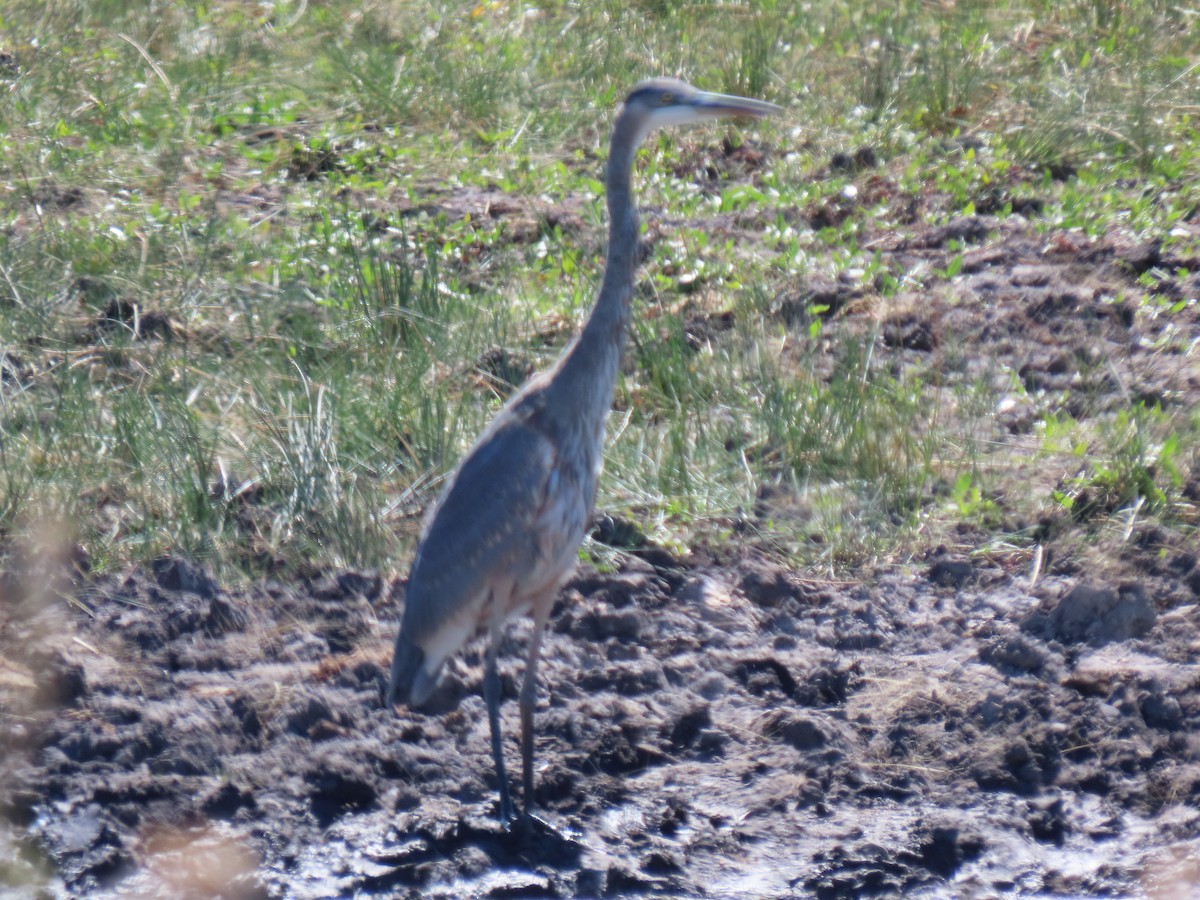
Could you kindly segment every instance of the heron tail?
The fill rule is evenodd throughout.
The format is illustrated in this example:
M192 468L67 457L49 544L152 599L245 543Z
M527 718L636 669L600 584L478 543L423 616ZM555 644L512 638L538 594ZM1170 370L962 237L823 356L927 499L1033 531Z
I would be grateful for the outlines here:
M408 639L402 631L397 637L391 671L391 678L387 696L388 705L403 705L416 708L426 701L436 686L441 666L431 673L427 671L425 651Z

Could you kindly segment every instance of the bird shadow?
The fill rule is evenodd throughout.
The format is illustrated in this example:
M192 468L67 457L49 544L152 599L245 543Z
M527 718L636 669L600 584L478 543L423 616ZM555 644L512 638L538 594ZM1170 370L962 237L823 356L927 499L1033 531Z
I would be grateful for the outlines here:
M481 857L486 857L489 871L569 871L579 869L587 848L574 836L533 815L528 819L515 821L506 826L494 819L464 817L449 821L422 823L402 837L402 842L393 848L372 855L372 861L384 868L361 881L361 887L373 890L383 890L444 880L447 867L456 868L465 860L472 860L468 868L478 868ZM455 874L466 876L477 873L464 871Z

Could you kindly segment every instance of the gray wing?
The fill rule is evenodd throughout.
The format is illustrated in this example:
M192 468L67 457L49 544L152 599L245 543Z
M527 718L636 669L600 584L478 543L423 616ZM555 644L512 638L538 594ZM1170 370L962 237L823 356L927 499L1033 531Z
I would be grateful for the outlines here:
M402 631L412 643L420 643L481 591L492 573L519 553L533 553L532 523L544 504L555 461L554 448L544 435L524 423L510 418L496 429L487 431L457 469L426 525L409 575Z

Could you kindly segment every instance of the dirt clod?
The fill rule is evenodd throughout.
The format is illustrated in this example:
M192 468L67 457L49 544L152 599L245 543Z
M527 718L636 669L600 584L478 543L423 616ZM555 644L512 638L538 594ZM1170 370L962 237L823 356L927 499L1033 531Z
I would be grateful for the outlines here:
M184 559L177 557L164 557L154 561L152 566L157 583L164 589L194 593L206 598L211 598L219 588L213 578L200 567Z
M1098 643L1141 636L1153 626L1156 616L1155 610L1139 584L1122 584L1118 590L1087 584L1078 584L1043 614L1032 616L1027 623L1029 627L1041 627L1045 635L1067 643L1086 641Z

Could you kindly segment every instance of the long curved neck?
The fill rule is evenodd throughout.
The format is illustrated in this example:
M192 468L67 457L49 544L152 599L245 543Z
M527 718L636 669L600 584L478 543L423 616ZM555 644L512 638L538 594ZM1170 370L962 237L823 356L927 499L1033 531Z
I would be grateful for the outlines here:
M594 308L584 329L585 334L591 329L615 329L615 336L609 331L601 331L602 336L620 344L628 319L637 263L639 223L636 204L632 192L632 170L641 135L636 133L634 123L622 116L618 118L613 132L606 174L606 198L609 215L609 236L604 276Z
M609 216L609 234L605 271L597 299L581 333L567 351L559 365L554 380L562 386L577 405L602 407L606 411L611 401L629 317L637 264L639 227L636 207L632 194L632 172L635 155L642 136L634 122L623 114L618 116L612 135L606 174L606 197Z

